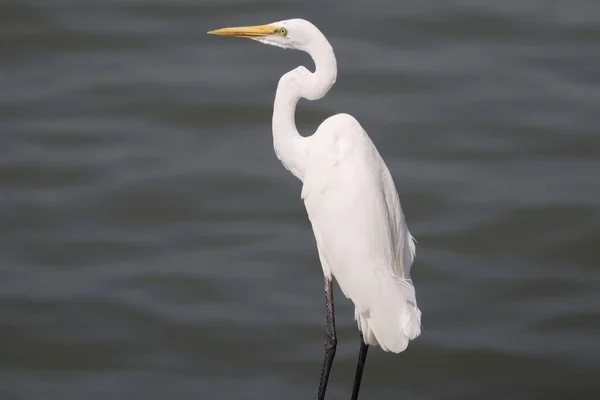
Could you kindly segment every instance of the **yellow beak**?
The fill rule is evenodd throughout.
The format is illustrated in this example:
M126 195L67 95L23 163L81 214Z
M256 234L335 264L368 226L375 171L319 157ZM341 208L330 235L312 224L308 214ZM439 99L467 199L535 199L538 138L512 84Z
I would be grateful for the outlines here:
M255 38L264 37L272 34L276 32L277 27L270 25L259 25L257 26L235 27L225 28L213 30L207 33L210 34L220 36L225 36L247 38Z

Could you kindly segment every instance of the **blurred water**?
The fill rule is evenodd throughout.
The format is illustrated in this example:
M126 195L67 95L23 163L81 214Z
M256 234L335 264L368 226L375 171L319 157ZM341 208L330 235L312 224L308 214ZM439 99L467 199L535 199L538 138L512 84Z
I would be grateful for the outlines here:
M599 291L600 183L600 6L596 0L546 1L541 0L301 1L1 0L0 15L0 399L149 399L314 398L321 366L324 332L322 276L312 235L299 194L301 184L282 167L273 154L270 127L273 95L279 75L300 64L313 67L307 55L239 40L210 37L204 32L224 26L258 24L299 16L311 20L328 36L337 54L340 70L336 87L320 102L301 101L297 116L302 134L311 134L323 119L339 111L353 114L369 132L394 175L411 230L419 242L413 275L423 316L424 333L400 356L371 350L366 366L361 399L599 399L600 345ZM349 398L358 346L351 304L337 291L338 350L327 397L333 399Z

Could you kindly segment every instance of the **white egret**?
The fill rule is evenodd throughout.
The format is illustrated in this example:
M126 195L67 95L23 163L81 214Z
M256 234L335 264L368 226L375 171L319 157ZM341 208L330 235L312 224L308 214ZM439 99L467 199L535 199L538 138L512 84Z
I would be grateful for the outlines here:
M332 47L320 30L308 21L299 18L257 26L225 28L207 32L214 35L247 38L270 45L307 52L315 62L315 73L302 66L289 71L280 78L275 97L272 124L274 150L281 163L303 183L301 194L315 235L319 258L324 273L326 306L326 330L325 357L318 392L318 399L323 400L337 344L332 291L332 277L336 279L344 295L354 302L355 316L360 334L360 349L351 399L357 399L368 346L379 344L383 350L398 353L405 350L410 340L415 338L421 333L421 313L417 306L414 286L409 276L415 253L414 239L409 232L392 177L386 165L369 137L356 119L347 114L337 114L325 120L311 137L302 137L295 126L295 109L300 98L314 100L322 98L336 81L337 63Z

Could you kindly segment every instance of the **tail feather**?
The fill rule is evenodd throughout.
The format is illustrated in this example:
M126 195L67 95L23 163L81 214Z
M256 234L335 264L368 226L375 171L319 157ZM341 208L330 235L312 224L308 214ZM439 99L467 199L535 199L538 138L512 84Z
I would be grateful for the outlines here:
M399 353L407 348L409 341L419 336L421 332L421 312L417 306L414 286L411 281L398 278L388 280L381 288L382 293L370 308L364 312L354 311L359 330L363 333L365 343L374 345L379 344L384 351Z

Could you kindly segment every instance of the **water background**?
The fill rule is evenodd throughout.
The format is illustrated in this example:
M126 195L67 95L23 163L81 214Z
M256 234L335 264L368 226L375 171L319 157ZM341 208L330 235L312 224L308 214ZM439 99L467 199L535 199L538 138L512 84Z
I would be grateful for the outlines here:
M321 270L297 182L273 155L270 124L273 97L279 75L299 65L313 66L307 55L247 41L207 36L206 31L224 26L260 24L295 17L310 19L330 38L340 65L337 84L323 100L298 104L297 120L301 134L310 135L323 119L340 111L354 115L371 135L394 176L411 230L419 242L413 276L423 317L423 335L399 356L372 349L367 362L360 399L600 399L600 136L600 3L595 0L371 0L367 1L217 0L0 0L0 399L312 399L315 395L323 356L324 316ZM350 302L335 288L339 346L328 390L328 399L349 399L359 343Z

